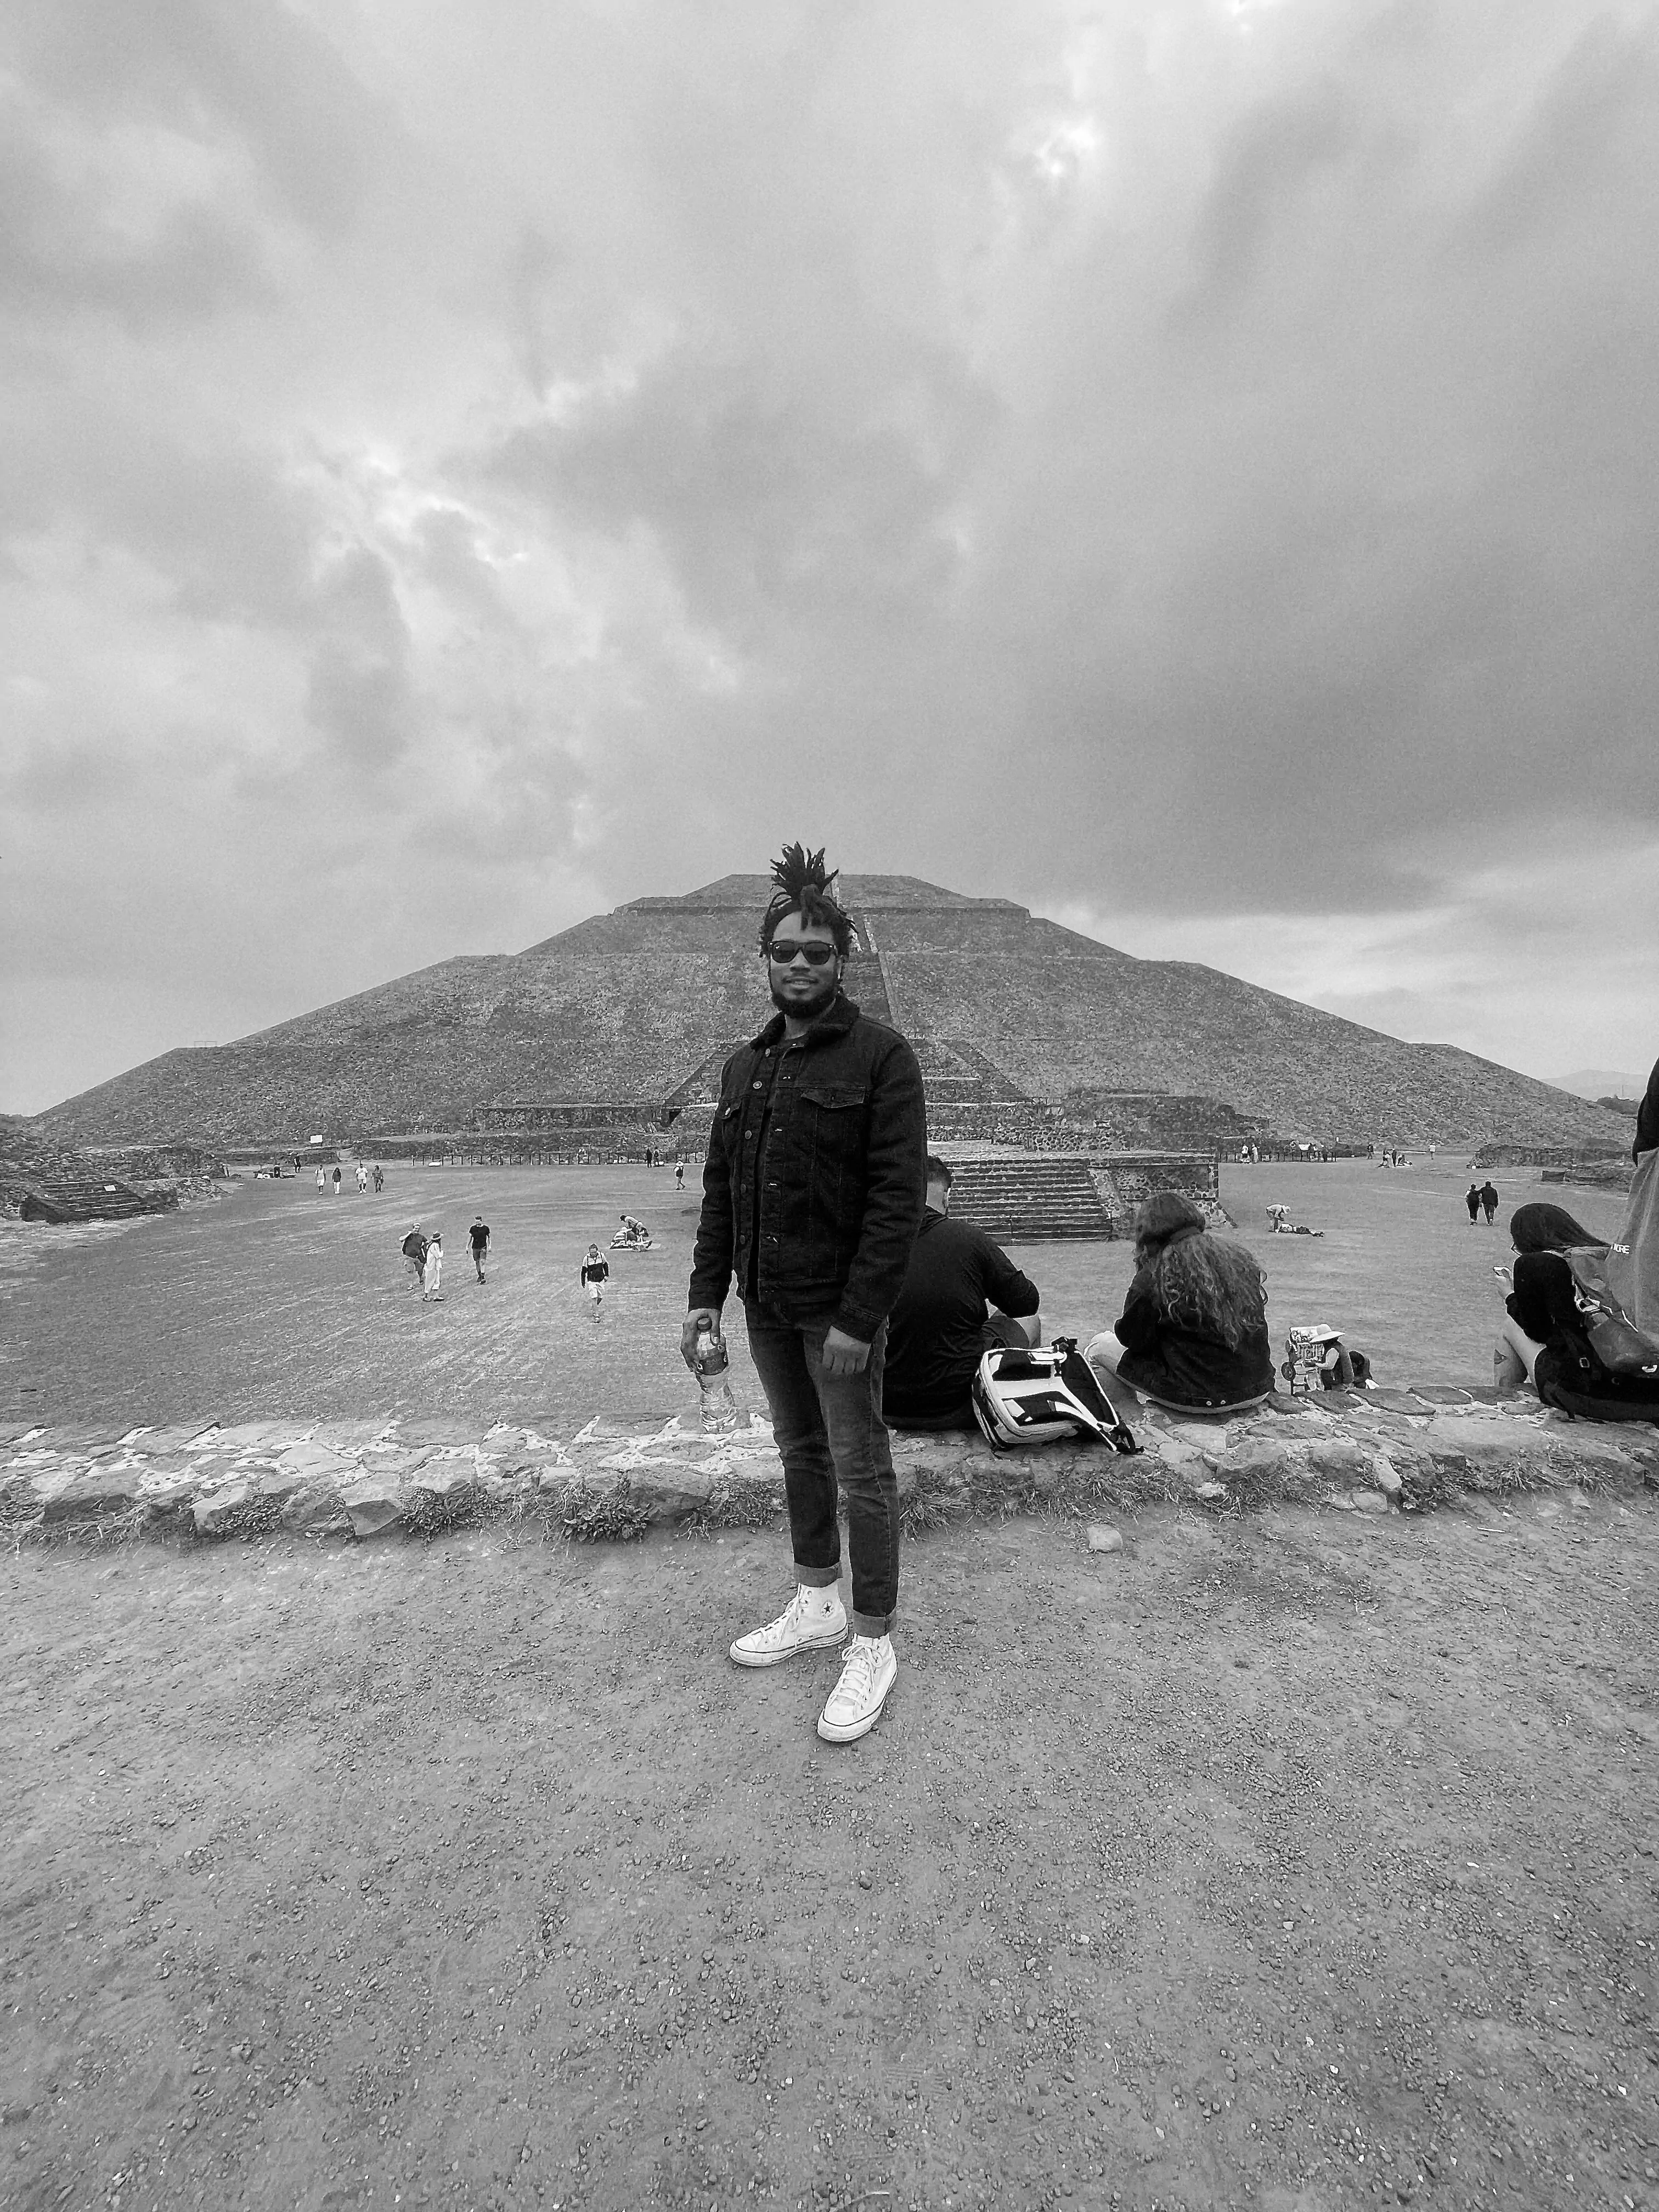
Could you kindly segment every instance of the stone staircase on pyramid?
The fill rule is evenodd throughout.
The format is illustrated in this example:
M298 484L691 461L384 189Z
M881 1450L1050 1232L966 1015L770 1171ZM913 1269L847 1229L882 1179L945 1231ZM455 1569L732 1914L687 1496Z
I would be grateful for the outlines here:
M174 1209L179 1202L177 1190L137 1190L103 1172L81 1155L55 1147L44 1156L0 1157L0 1200L21 1219L57 1224L127 1218Z
M1110 1239L1115 1234L1114 1220L1102 1200L1085 1157L1058 1154L990 1153L977 1147L958 1155L947 1145L937 1148L951 1166L951 1218L978 1226L1003 1243L1069 1239Z

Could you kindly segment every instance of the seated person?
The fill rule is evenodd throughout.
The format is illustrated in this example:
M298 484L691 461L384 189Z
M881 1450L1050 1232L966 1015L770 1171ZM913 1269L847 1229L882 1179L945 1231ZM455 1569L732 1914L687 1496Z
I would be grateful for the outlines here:
M1135 1274L1117 1324L1089 1342L1085 1355L1108 1381L1116 1377L1153 1402L1180 1408L1219 1411L1259 1402L1273 1389L1273 1362L1267 1328L1265 1280L1255 1256L1242 1245L1212 1233L1198 1206L1178 1193L1155 1192L1140 1207L1136 1218Z
M968 1393L983 1352L1002 1345L1026 1348L1042 1342L1039 1291L986 1232L948 1218L951 1174L947 1163L930 1153L926 1166L926 1209L898 1299L890 1315L883 1389L883 1417L897 1426L928 1430L975 1426Z
M1499 1345L1498 1380L1514 1386L1527 1379L1534 1383L1542 1401L1589 1418L1659 1419L1659 1405L1650 1379L1613 1374L1601 1364L1586 1333L1574 1292L1574 1279L1564 1255L1573 1250L1606 1251L1607 1242L1585 1229L1563 1209L1545 1201L1519 1206L1511 1218L1510 1233L1516 1255Z

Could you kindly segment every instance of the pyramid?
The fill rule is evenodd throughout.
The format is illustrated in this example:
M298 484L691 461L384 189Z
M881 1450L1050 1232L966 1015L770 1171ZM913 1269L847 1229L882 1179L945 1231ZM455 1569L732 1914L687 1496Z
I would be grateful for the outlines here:
M1019 1111L1099 1119L1102 1100L1182 1096L1195 1136L1237 1121L1356 1142L1479 1139L1611 1150L1629 1144L1628 1125L1605 1109L1450 1046L1408 1044L1199 964L1141 960L1036 917L1009 899L964 894L902 875L843 875L840 889L860 933L846 981L850 996L917 1043L933 1110L961 1134L1001 1116L1019 1142ZM586 1114L634 1128L663 1126L665 1110L710 1103L724 1054L770 1017L756 934L772 884L760 874L728 876L687 895L642 896L520 952L448 960L222 1047L178 1048L47 1110L36 1122L64 1143L151 1142L187 1137L222 1146L289 1144L321 1130L330 1139L477 1127L515 1106L560 1107L569 1127Z

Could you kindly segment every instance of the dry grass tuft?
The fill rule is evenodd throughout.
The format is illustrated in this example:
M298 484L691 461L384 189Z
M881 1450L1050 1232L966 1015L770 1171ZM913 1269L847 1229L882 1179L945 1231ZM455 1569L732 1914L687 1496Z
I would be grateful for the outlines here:
M444 1494L418 1488L411 1492L405 1504L402 1518L404 1528L428 1540L443 1532L474 1522L480 1516L483 1496L477 1484L469 1483L465 1488ZM520 1508L518 1517L522 1517L522 1501L515 1500L503 1510L511 1512L515 1505Z
M769 1483L734 1480L719 1482L709 1496L687 1516L681 1525L689 1534L702 1534L735 1529L771 1528L776 1526L784 1502L781 1492Z
M613 1487L596 1492L580 1476L565 1487L554 1507L564 1537L580 1542L629 1542L646 1534L652 1525L649 1510L635 1498L630 1480L623 1475Z

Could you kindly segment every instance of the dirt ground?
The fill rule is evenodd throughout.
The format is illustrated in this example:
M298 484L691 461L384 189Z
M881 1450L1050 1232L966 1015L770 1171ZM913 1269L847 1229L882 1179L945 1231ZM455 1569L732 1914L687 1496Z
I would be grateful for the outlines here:
M1167 1510L1127 1526L1121 1553L1091 1556L1074 1523L953 1528L905 1547L898 1690L872 1738L834 1750L813 1733L834 1656L741 1674L723 1656L730 1636L775 1610L788 1577L781 1534L669 1537L604 1552L475 1534L341 1549L280 1540L206 1549L33 1550L0 1562L6 1846L0 1862L0 2199L8 2208L656 2207L1246 2207L1303 2212L1386 2202L1534 2208L1659 2204L1659 2068L1653 2033L1659 1516L1639 1499L1572 1500L1399 1520L1274 1512L1219 1523Z
M0 1222L0 1419L140 1421L416 1414L579 1425L594 1413L664 1419L694 1401L678 1351L696 1222L696 1186L678 1194L666 1169L433 1170L398 1166L383 1195L319 1197L309 1182L243 1182L223 1201L136 1223L73 1231ZM1268 1274L1270 1324L1277 1339L1293 1325L1328 1322L1370 1354L1381 1382L1489 1383L1501 1291L1491 1269L1509 1250L1504 1224L1516 1202L1545 1194L1534 1175L1503 1176L1499 1227L1468 1227L1462 1162L1391 1172L1364 1161L1316 1167L1224 1167L1222 1194ZM1009 1247L1042 1291L1047 1328L1086 1339L1117 1316L1132 1273L1132 1246L1121 1241ZM605 1242L624 1208L647 1220L658 1240L652 1253L617 1255L602 1320L596 1327L576 1277L588 1241ZM445 1231L444 1302L425 1307L398 1246L411 1220ZM1576 1189L1552 1194L1611 1236L1625 1212L1617 1194ZM466 1225L477 1211L495 1232L486 1283L478 1285L465 1253ZM1326 1234L1318 1238L1267 1237L1264 1206L1277 1199ZM748 1403L760 1403L735 1302L731 1308L734 1386Z

